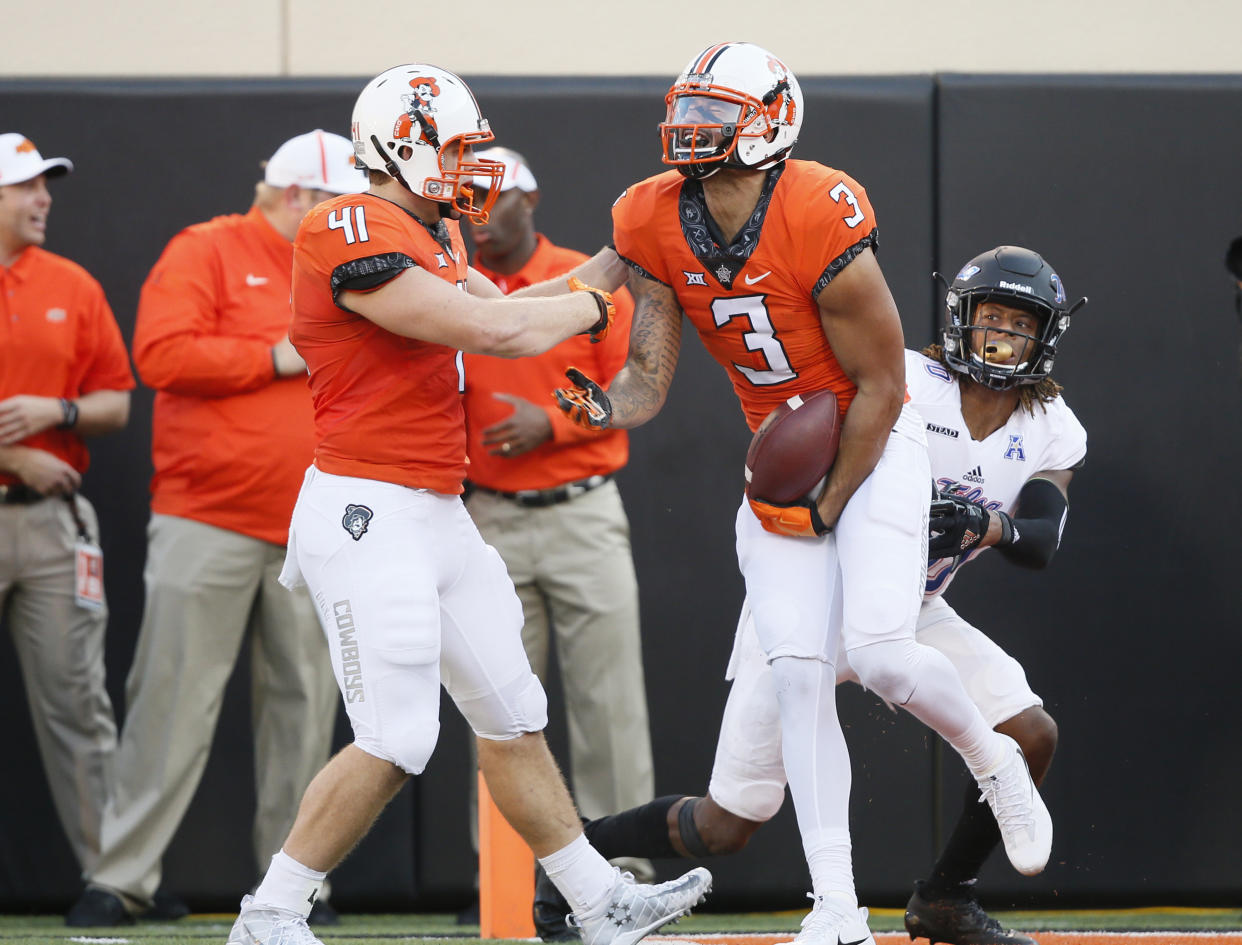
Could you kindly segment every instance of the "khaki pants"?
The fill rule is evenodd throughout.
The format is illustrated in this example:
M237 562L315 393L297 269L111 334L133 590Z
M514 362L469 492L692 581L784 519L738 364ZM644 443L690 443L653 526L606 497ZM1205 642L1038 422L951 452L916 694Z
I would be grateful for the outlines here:
M88 873L95 865L100 849L100 825L117 738L112 708L105 686L104 645L107 611L82 608L75 604L75 541L78 533L67 501L51 498L29 505L0 505L0 603L16 648L38 745L56 809L81 868ZM92 540L99 541L98 524L92 505L79 495L75 502Z
M612 481L568 501L543 508L526 508L510 500L481 491L474 492L466 504L483 537L503 557L524 609L523 641L534 672L545 680L550 646L555 642L566 704L572 792L581 814L592 819L645 803L653 798L654 780L640 637L637 584L631 553L628 522L616 484ZM626 861L636 875L650 875L647 861Z
M146 908L161 879L161 859L194 795L206 763L227 680L232 673L244 637L250 632L257 810L253 828L254 850L260 875L283 842L291 826L304 789L328 758L337 704L337 689L316 612L304 589L292 593L277 583L285 548L191 520L153 514L148 531L145 608L136 651L126 688L127 711L116 758L114 791L104 812L101 859L88 880L122 895L131 907ZM235 830L235 824L220 824L222 830Z

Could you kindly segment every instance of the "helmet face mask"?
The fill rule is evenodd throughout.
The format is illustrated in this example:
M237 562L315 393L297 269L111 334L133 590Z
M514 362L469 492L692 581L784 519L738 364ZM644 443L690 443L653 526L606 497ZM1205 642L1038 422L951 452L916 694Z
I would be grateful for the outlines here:
M1036 253L1019 247L1001 246L975 257L963 266L947 289L945 300L945 325L942 338L944 360L950 368L993 390L1008 390L1018 386L1037 384L1051 374L1061 336L1069 327L1071 314L1086 302L1085 297L1068 305L1063 284L1053 269ZM1029 313L1034 323L1030 331L980 324L979 311L988 301ZM1000 344L1013 348L1014 355L990 358Z
M746 43L715 44L694 57L666 94L667 119L659 126L663 145L663 161L693 180L708 177L724 166L763 170L786 158L796 142L802 119L803 98L796 78L779 59L759 47Z
M499 184L504 165L473 159L472 148L495 139L469 88L456 75L429 64L409 64L387 70L366 85L355 104L351 129L357 161L364 167L389 174L413 194L435 202L475 220L484 221L499 187L485 187L486 200L475 202L481 191L473 179L477 177Z

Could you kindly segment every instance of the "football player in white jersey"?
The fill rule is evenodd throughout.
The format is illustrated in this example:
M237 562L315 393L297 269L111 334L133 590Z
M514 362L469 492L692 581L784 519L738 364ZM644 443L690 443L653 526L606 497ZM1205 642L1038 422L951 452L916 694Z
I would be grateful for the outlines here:
M1022 568L1045 568L1057 549L1066 517L1068 483L1085 458L1087 436L1050 376L1060 339L1084 299L1069 304L1059 276L1035 251L1003 245L979 255L963 266L947 289L943 343L906 355L906 379L913 404L925 420L936 494L933 501L926 590L917 625L917 639L947 656L988 723L1020 744L1036 784L1046 775L1058 737L1055 723L1030 687L1020 664L983 633L958 616L941 596L959 567L991 545ZM785 783L776 700L772 679L744 605L727 677L732 680L707 797L666 798L587 824L586 835L605 856L704 856L737 852L783 803ZM979 802L981 785L969 788L961 816L929 879L917 883L904 919L910 935L954 945L1035 945L1031 937L1003 928L980 907L974 888L979 869L1001 840L991 808ZM545 940L557 940L563 930L553 888L542 881L536 891L535 924ZM838 660L838 681L857 680L844 658Z

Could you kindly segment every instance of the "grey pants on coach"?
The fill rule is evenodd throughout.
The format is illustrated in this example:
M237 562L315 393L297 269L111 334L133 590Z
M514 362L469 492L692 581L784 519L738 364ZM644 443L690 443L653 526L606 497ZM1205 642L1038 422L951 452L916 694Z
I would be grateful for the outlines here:
M629 525L616 483L611 481L568 501L541 508L524 507L511 500L481 491L474 492L466 504L484 540L496 549L505 562L524 609L523 642L533 670L542 681L546 679L550 646L556 646L568 725L572 792L580 812L590 819L642 804L653 799L654 776L641 648L637 586L629 537ZM638 876L652 875L648 861L628 861L626 865Z
M104 812L101 861L88 877L91 883L117 892L140 910L148 904L161 879L161 860L190 803L203 773L227 682L247 632L250 636L257 809L253 827L254 851L260 876L287 836L306 785L327 761L339 696L317 614L304 588L292 593L276 582L286 554L284 547L184 518L153 514L148 531L148 553L144 576L146 599L137 648L126 686L127 711L116 757L114 791ZM236 831L238 824L220 824L222 830Z
M116 742L114 715L105 686L104 644L107 610L78 607L75 601L75 543L78 532L66 500L50 498L28 505L0 505L0 601L19 660L38 745L56 809L71 846L84 872L92 870L99 855L101 821ZM86 499L76 497L77 508L92 541L100 539L95 511Z

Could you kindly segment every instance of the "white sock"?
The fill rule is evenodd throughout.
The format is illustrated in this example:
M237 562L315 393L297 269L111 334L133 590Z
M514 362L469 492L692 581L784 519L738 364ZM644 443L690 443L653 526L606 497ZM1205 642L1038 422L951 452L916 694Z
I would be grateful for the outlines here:
M850 834L848 830L820 830L802 838L812 881L812 889L815 896L843 896L853 901L856 909L856 896L852 866Z
M851 775L848 751L837 716L835 667L832 663L795 657L777 657L770 665L778 695L786 772L815 894L824 895L831 891L854 894L848 810Z
M583 834L579 834L576 838L563 848L539 860L549 878L564 896L575 913L589 911L603 902L615 884L618 872L589 843Z
M276 908L300 914L304 918L308 916L326 878L326 873L312 870L285 854L283 849L273 856L269 869L253 896L255 904Z

